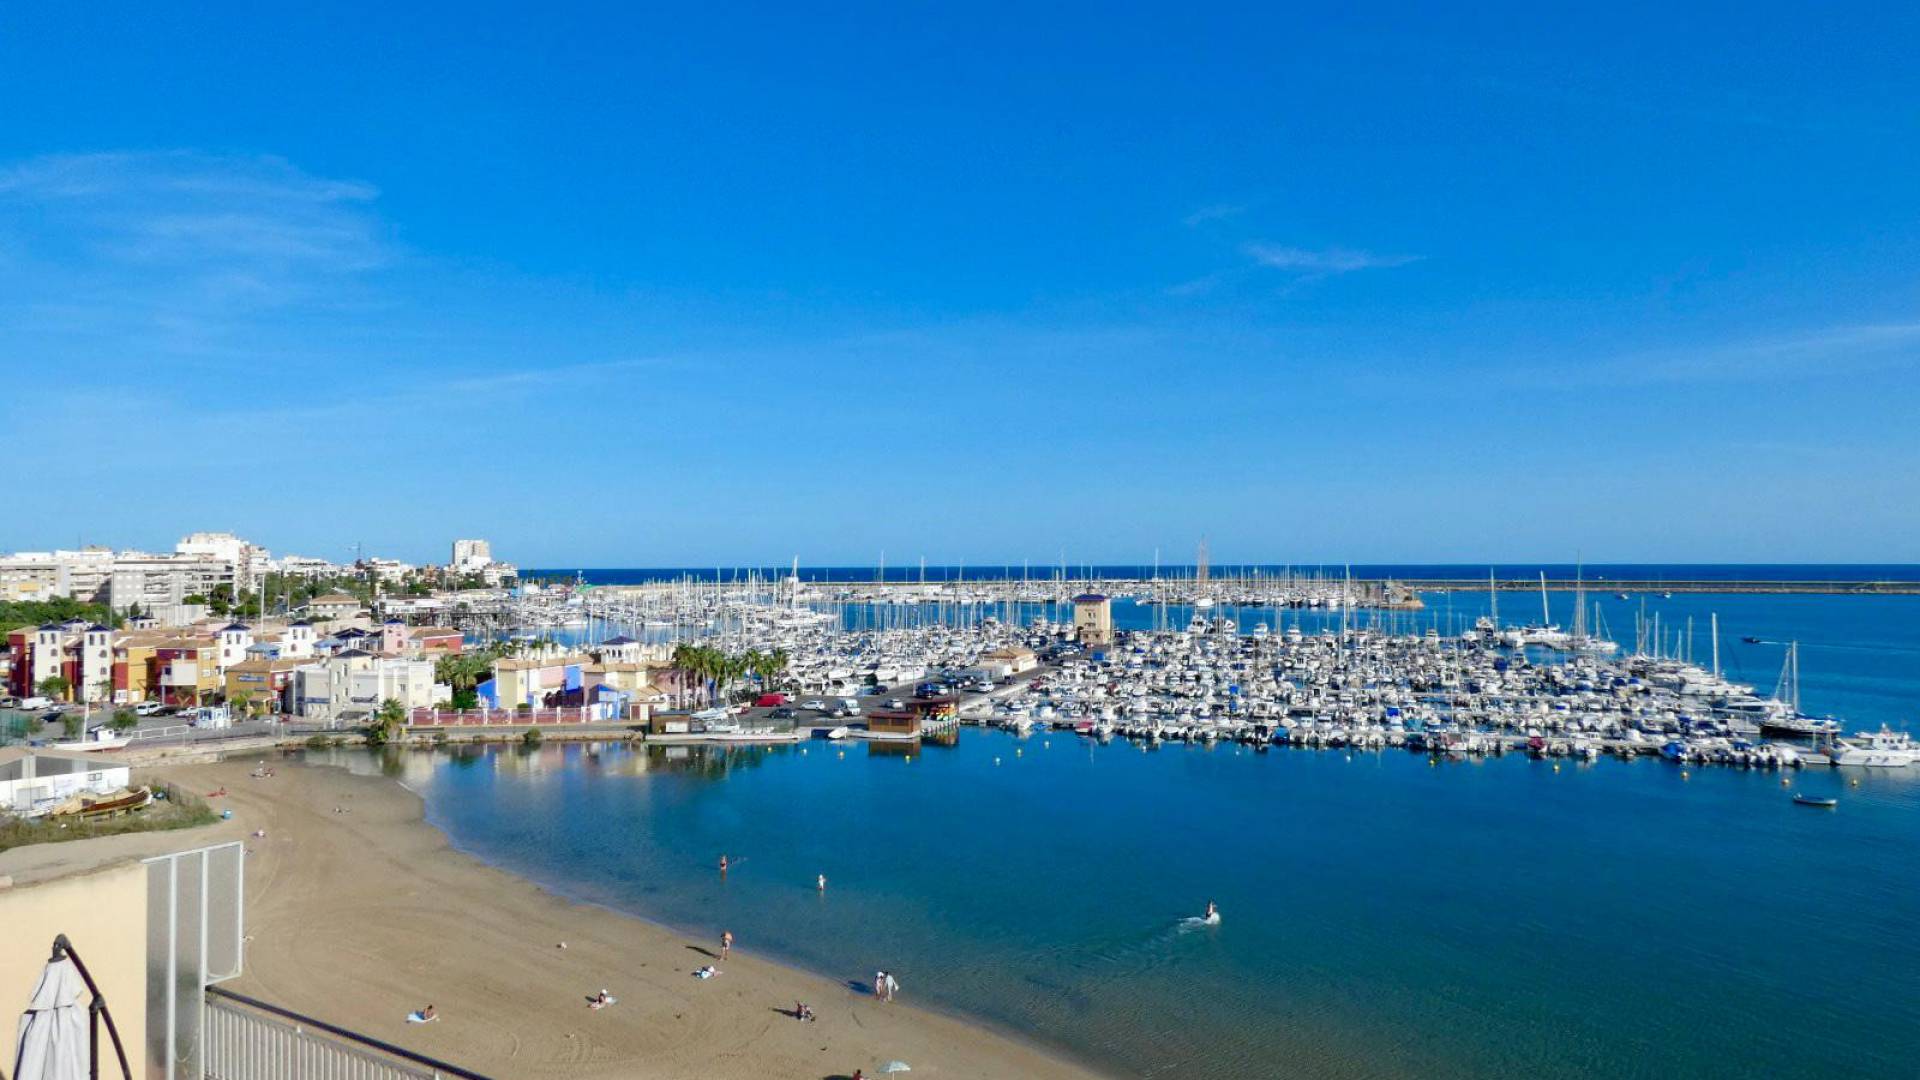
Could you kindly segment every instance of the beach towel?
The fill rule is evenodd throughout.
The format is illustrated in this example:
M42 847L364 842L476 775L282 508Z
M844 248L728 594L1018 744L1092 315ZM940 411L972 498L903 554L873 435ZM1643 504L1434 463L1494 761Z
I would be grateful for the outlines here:
M692 975L697 978L706 979L710 978L719 973L717 969L709 965L693 972Z
M406 1022L411 1023L425 1023L437 1021L439 1019L438 1015L431 1017L425 1017L418 1011L407 1014Z

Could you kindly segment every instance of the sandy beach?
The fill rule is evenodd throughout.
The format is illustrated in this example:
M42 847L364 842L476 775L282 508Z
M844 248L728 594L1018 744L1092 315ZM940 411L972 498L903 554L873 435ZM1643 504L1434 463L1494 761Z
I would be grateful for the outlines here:
M395 781L273 757L271 779L249 777L259 758L168 769L166 775L204 793L224 786L231 794L213 802L233 810L236 820L211 830L172 834L184 847L215 831L248 839L246 974L229 988L496 1077L847 1077L901 1059L918 1075L957 1078L1090 1077L1089 1070L990 1031L901 1003L886 1004L856 990L872 973L849 972L838 982L755 957L751 941L739 941L727 962L715 959L721 927L695 941L652 923L562 898L453 849L442 833L424 822L422 800ZM408 1024L406 1014L431 1002L441 1018L432 1024ZM618 1003L597 1012L586 1003L604 987ZM802 1023L791 1013L799 1000L811 1006L818 1020ZM704 981L691 973L709 963L722 973Z

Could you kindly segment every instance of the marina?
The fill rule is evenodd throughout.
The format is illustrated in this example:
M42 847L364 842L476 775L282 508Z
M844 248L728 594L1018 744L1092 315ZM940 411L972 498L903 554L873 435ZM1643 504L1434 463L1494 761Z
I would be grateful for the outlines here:
M1343 577L1216 578L1194 597L1196 574L1159 593L1137 581L1065 582L1084 591L1097 583L1128 592L1070 594L1095 598L1115 628L1111 640L1088 645L1075 628L1075 605L1057 582L920 583L815 589L795 570L783 577L539 589L502 610L514 633L592 652L599 642L644 640L654 656L669 658L678 643L697 642L728 654L776 654L786 659L778 684L798 696L878 703L927 694L955 693L959 721L1014 730L1065 728L1095 739L1127 738L1149 749L1164 742L1223 742L1260 748L1401 750L1440 758L1518 753L1544 758L1657 757L1677 764L1782 769L1832 765L1905 768L1917 758L1904 733L1871 734L1846 718L1803 707L1799 643L1723 632L1716 611L1700 618L1580 586L1556 603L1544 572L1535 580L1536 608L1487 581L1478 594L1355 592ZM742 710L743 733L731 722L705 741L785 741L834 726L823 709L786 711ZM1739 650L1777 654L1774 671L1737 677L1721 662ZM1750 598L1728 593L1708 600L1736 605ZM1787 603L1848 603L1811 597ZM673 737L703 742L697 729ZM1866 718L1899 725L1904 716Z

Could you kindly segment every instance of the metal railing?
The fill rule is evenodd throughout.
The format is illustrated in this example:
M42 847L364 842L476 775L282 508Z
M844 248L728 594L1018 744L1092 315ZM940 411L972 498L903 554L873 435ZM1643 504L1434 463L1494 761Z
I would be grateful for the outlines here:
M209 1080L464 1080L488 1080L480 1074L215 986L206 989L206 1020L203 1075Z
M89 1025L89 1050L88 1055L90 1080L98 1080L100 1075L99 1030L101 1023L105 1023L123 1078L131 1080L131 1071L119 1031L105 1000L86 965L65 934L58 934L52 944L51 962L70 959L91 996L88 1007Z

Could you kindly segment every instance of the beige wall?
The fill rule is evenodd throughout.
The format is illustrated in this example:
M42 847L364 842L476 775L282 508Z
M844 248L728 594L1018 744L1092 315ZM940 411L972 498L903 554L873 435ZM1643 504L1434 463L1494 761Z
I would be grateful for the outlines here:
M15 1059L18 1020L50 955L52 941L57 934L66 934L107 1000L135 1076L145 1076L146 965L147 949L147 870L140 862L126 862L87 873L0 891L0 1016L0 1077L6 1077ZM101 1035L102 1062L111 1062L111 1043L102 1024ZM119 1073L116 1064L101 1069L101 1076Z

